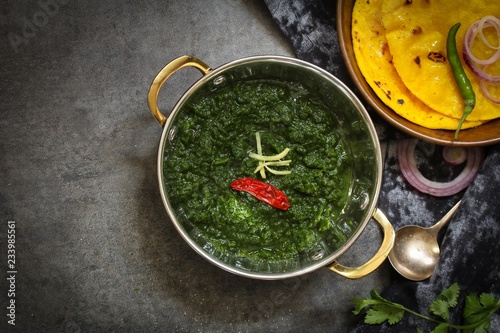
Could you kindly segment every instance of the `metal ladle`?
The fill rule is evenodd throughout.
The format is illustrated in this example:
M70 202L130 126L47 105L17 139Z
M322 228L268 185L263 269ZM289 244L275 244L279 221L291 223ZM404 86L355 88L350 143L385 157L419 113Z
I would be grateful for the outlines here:
M439 258L440 250L437 241L438 231L448 222L460 205L460 200L441 220L431 227L426 228L414 225L405 226L396 231L394 245L388 257L392 265L397 272L409 280L418 281L424 280L432 275Z

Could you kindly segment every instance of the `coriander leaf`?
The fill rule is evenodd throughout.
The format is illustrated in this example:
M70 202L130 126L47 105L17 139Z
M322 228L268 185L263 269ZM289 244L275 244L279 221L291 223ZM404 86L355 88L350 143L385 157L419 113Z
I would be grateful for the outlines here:
M482 305L486 308L495 309L493 308L498 308L500 305L500 301L490 294L482 293L480 296L480 301Z
M464 315L465 317L470 318L476 314L476 313L480 313L482 311L480 302L479 297L475 294L472 293L467 296L465 300Z
M450 319L449 318L449 308L454 307L457 305L458 296L460 292L459 284L455 283L438 295L436 299L432 302L429 308L429 312L446 320Z
M488 333L489 327L490 329L490 324L491 324L489 320L488 320L483 323L479 324L479 326L476 325L474 328L466 329L463 330L464 333Z
M446 320L450 319L449 318L449 305L446 301L439 299L435 299L431 304L429 308L429 312Z
M484 308L481 303L479 297L475 294L469 294L465 300L465 305L463 315L464 313L464 324L470 324L477 323L481 321L489 316L489 310Z
M437 298L438 299L447 301L449 307L454 307L457 305L458 297L460 292L460 288L458 284L454 283L448 288L440 294Z
M384 302L389 302L381 296L373 289L372 289L370 293L370 295L372 298L373 299Z
M373 299L365 298L366 299L358 298L354 298L353 300L355 307L354 311L352 312L356 315L360 313L365 307L370 306L377 304L379 304L379 301Z
M490 320L486 320L482 323L474 324L472 328L466 328L461 332L466 333L488 333L488 331L490 328L491 321Z
M375 290L371 290L370 294L373 300L375 300L379 302L377 303L384 304L397 308L404 310L405 309L404 306L398 303L395 303L388 300L379 295Z
M434 330L430 333L444 333L448 332L448 324L444 323L442 323L440 324L434 328Z
M387 316L385 312L384 311L380 311L376 309L372 308L370 308L367 312L364 321L364 323L369 324L380 324L384 322L387 318Z
M468 332L473 332L477 333L482 332L487 332L491 322L489 318L491 315L493 313L500 309L500 301L493 296L488 294L483 293L479 298L476 294L470 294L466 297L465 302L464 313L463 311L464 319L464 323L467 325L477 325L477 328L473 330L468 330Z
M465 333L486 333L490 327L491 323L491 315L500 309L500 300L489 294L481 294L480 298L476 294L471 294L465 298L465 304L463 313L464 321L464 325L454 324L449 321L449 309L457 305L458 296L460 291L458 284L454 284L439 295L431 304L429 308L429 312L444 319L446 322L424 315L407 308L402 305L385 299L378 294L375 290L371 290L369 299L354 299L357 308L353 312L357 314L366 307L370 307L366 313L364 322L367 324L381 324L386 321L392 325L400 321L403 317L405 312L431 322L437 325L431 333L447 333L449 327L457 330L461 330ZM423 333L423 330L417 328L417 333Z
M380 304L374 306L367 311L364 322L368 324L380 324L386 321L391 325L392 325L398 322L402 319L404 314L404 310L400 309L400 308L385 304Z

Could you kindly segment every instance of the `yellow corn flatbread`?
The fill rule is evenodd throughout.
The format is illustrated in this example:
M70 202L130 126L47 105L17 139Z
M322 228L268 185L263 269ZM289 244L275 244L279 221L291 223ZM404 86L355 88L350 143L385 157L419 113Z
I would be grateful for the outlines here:
M368 1L358 0L354 6L352 16L352 32L354 53L359 67L367 82L381 100L389 107L402 117L414 123L427 128L436 129L444 129L455 130L458 125L458 119L444 115L431 109L410 92L401 79L392 63L392 56L384 33L385 29L382 22L382 0L372 0ZM482 124L483 122L466 120L462 128L471 128Z
M489 15L500 16L500 2L487 0L456 0L452 1L404 0L382 0L382 20L393 63L399 76L404 84L415 96L432 109L449 117L460 119L463 113L464 103L447 59L446 46L446 41L449 29L457 22L462 23L456 37L457 47L461 56L465 33L469 26L483 17ZM464 67L476 94L476 106L467 119L471 121L479 120L485 121L500 117L500 106L487 99L481 91L479 80L465 65ZM486 34L494 32L490 31L485 30Z

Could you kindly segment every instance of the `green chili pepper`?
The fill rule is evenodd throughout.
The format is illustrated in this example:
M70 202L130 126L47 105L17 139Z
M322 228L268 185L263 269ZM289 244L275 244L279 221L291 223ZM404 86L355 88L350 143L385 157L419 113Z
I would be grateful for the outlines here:
M453 72L454 77L464 101L464 108L463 115L458 125L455 135L455 141L457 138L464 121L474 108L476 103L476 98L471 84L460 61L456 45L456 34L462 23L455 23L449 31L446 43L448 60Z

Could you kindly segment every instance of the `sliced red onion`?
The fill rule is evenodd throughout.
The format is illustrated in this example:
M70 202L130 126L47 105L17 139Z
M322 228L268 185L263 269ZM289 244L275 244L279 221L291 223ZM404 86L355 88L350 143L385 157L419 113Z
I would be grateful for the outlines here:
M500 19L492 15L488 15L473 23L468 29L464 37L463 52L463 57L466 64L471 70L480 80L480 86L485 97L495 103L500 103L500 99L493 96L488 90L484 81L492 83L500 83L500 75L493 75L486 72L486 69L492 64L500 60ZM485 45L490 48L497 51L486 59L480 59L474 56L471 50L475 39L478 34ZM496 31L498 39L498 45L493 45L484 37L483 30L489 27L493 27Z
M464 54L464 60L466 64L477 77L482 81L490 82L492 83L496 83L500 82L500 75L492 75L488 73L485 71L487 67L483 67L483 68L480 67L476 64L471 61L465 53Z
M500 49L500 45L494 46L487 40L483 33L484 28L489 27L487 26L491 26L495 28L497 32L497 36L499 37L499 43L500 41L500 19L494 16L490 15L488 15L479 20L478 28L480 37L484 44L493 49ZM486 23L486 27L485 26Z
M484 149L480 147L475 147L467 148L467 162L463 170L456 178L449 182L440 182L432 181L424 177L417 167L414 152L418 139L407 139L398 141L398 156L400 169L404 177L414 188L423 193L429 194L433 196L440 197L451 196L465 189L472 181L476 175L483 160L484 156Z
M459 165L463 163L467 160L467 149L463 147L444 146L442 150L442 155L445 162L451 165Z
M477 21L470 26L467 31L464 38L464 46L465 52L469 59L477 64L482 65L489 65L497 61L500 57L500 47L491 45L488 40L484 37L483 30L486 28L491 27L495 28L498 37L500 42L500 19L496 17L489 15L491 16L484 16L481 20ZM496 52L487 59L480 59L473 55L472 50L472 45L478 33L479 33L481 39L485 44L488 47L496 50Z

